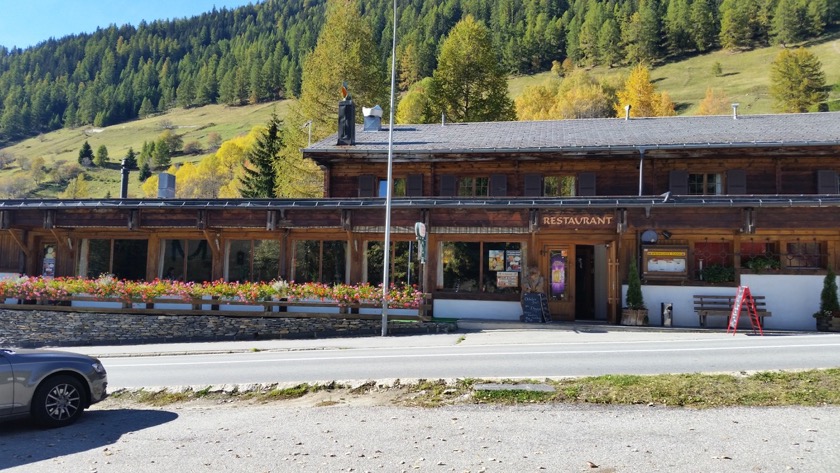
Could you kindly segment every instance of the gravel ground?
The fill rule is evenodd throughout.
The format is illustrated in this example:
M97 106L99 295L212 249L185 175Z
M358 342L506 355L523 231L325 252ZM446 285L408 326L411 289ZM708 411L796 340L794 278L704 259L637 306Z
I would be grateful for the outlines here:
M284 401L261 404L245 401L193 401L159 408L111 399L92 408L77 424L63 429L39 430L27 422L6 423L0 431L0 469L9 472L216 472L220 471L243 472L601 472L840 472L840 408L737 408L701 410L647 406L533 405L515 406L465 405L430 408L395 407L375 395L350 402L345 398Z

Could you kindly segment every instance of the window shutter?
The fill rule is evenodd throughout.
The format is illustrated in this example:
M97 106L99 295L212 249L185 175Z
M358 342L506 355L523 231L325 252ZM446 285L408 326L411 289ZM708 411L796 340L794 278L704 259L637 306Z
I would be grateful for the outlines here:
M411 197L416 197L423 196L423 174L408 174L406 182L406 196Z
M494 174L490 176L490 196L498 197L507 195L507 176L503 174Z
M747 194L746 177L745 170L737 169L739 170L729 170L726 175L727 183L727 194L734 195L740 195Z
M589 172L585 172L578 175L578 196L596 196L596 177L595 173Z
M688 195L688 173L684 170L671 170L669 177L669 189L672 194L677 195Z
M376 197L376 177L372 175L361 175L358 177L359 191L359 197Z
M524 177L524 188L523 195L527 197L538 197L542 196L543 192L542 185L542 174L526 174Z
M817 194L838 194L838 177L836 171L830 170L817 170Z
M453 197L457 195L457 178L453 175L442 175L440 178L440 196Z

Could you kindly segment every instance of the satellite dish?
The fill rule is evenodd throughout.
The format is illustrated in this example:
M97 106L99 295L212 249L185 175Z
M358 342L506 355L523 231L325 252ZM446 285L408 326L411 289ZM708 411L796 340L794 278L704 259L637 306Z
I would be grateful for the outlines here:
M652 244L656 243L658 239L658 235L656 231L652 230L645 230L641 235L641 239L642 243Z

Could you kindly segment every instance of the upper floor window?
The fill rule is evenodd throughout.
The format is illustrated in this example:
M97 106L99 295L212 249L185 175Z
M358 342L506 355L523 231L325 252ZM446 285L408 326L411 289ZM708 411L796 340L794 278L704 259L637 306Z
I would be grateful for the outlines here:
M394 178L393 181L392 197L402 197L406 196L406 178L401 177L399 178ZM380 197L387 197L387 179L379 179L378 196Z
M489 196L489 177L463 177L459 179L458 186L458 196L462 197L483 196Z
M697 174L690 173L688 176L688 194L693 195L717 195L722 194L722 174L709 173Z
M576 177L572 175L562 175L560 176L546 176L543 181L543 195L549 197L557 197L576 196Z

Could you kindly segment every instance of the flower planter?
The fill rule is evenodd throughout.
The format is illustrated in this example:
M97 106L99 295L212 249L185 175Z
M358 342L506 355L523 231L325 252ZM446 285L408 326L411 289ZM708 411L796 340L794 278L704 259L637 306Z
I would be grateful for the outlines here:
M648 309L626 309L626 308L622 310L621 326L622 325L639 326L648 325Z

